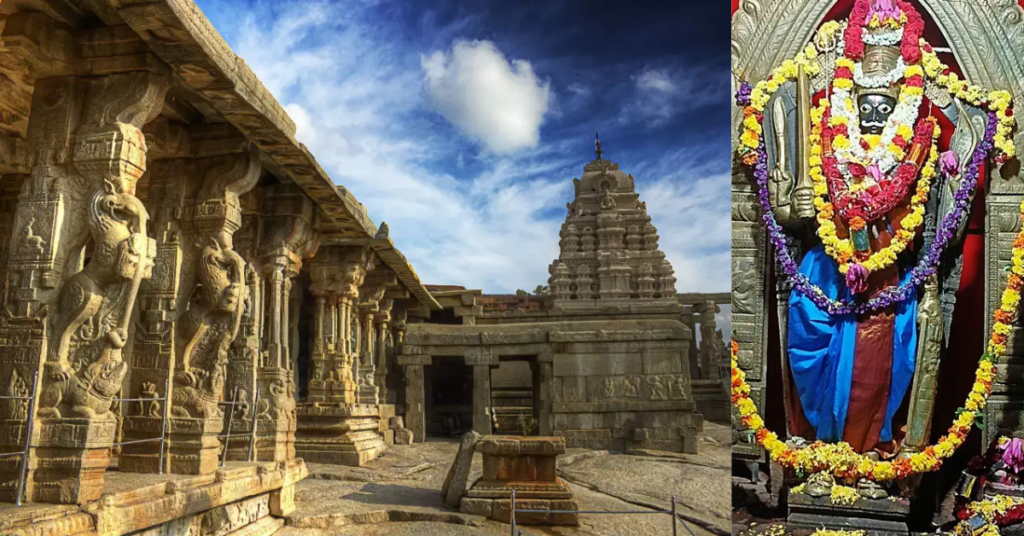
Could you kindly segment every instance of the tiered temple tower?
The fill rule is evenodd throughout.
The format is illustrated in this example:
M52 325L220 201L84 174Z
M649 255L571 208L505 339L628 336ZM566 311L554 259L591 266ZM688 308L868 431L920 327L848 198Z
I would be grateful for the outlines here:
M634 178L620 169L617 164L603 158L600 141L595 139L597 158L586 165L582 179L574 179L575 195L573 202L567 204L568 214L560 232L560 256L550 266L549 286L555 297L554 306L564 309L597 308L623 306L633 309L657 308L676 301L674 269L658 246L659 237L646 210L646 203L640 201L634 186Z

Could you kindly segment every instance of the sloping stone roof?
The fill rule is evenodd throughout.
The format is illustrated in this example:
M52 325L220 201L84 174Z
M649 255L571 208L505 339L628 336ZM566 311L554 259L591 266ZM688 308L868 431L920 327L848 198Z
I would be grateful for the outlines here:
M329 239L357 240L371 246L411 292L423 303L433 309L441 308L423 285L407 260L388 238L375 238L378 230L368 215L365 207L343 186L336 185L309 150L295 138L296 126L276 99L241 58L235 54L193 0L102 0L110 8L107 14L116 13L180 78L184 83L268 156L281 171L315 201L326 218L319 229Z

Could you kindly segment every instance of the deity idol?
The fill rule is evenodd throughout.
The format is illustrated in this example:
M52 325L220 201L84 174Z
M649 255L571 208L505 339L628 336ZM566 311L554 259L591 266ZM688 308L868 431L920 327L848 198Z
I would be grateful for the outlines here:
M920 40L923 20L909 3L889 0L858 0L846 24L827 22L808 51L782 66L792 75L768 84L774 95L751 94L741 140L745 162L767 164L767 201L777 222L787 229L775 235L777 246L802 255L797 261L780 254L780 279L794 284L785 317L780 319L788 368L785 389L790 434L796 438L848 443L858 452L886 458L920 451L929 443L939 361L946 346L962 266L961 243L980 162L991 147L994 125L979 99L963 98L947 83L956 77L934 72L940 63L929 46ZM911 391L905 436L893 417ZM861 494L867 497L884 497L884 490L862 481ZM941 135L942 126L953 129L947 145Z

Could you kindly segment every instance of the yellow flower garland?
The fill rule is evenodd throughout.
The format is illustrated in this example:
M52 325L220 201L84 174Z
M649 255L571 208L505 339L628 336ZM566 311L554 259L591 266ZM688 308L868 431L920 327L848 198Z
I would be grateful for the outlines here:
M743 425L754 433L757 443L764 448L775 463L809 474L825 472L848 481L864 478L875 481L886 481L935 470L961 445L981 410L985 407L996 371L995 363L1005 354L1007 337L1017 316L1021 298L1020 291L1024 285L1024 227L1013 242L1012 264L1002 296L1000 308L995 311L987 351L980 359L975 375L975 382L959 414L945 435L935 444L905 458L889 461L877 461L858 453L846 442L831 444L818 441L802 449L791 449L772 432L767 430L750 395L750 388L737 361L738 344L733 340L731 345L732 399L740 414ZM1020 207L1021 218L1024 218L1024 201Z

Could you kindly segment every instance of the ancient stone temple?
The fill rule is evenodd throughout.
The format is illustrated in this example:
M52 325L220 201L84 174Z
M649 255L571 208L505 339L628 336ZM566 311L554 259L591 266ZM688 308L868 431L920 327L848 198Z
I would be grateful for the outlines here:
M28 454L0 458L0 500L65 504L4 522L5 531L62 534L125 534L160 526L169 534L203 525L206 534L271 534L292 509L293 484L307 474L303 459L358 464L379 455L393 438L406 432L395 420L395 352L404 334L406 311L440 309L388 235L387 225L375 226L358 200L331 180L295 136L295 123L191 1L40 3L5 4L0 19L0 263L4 315L0 315L0 396L15 397L0 400L0 452ZM139 490L132 489L133 473L190 475Z
M397 362L403 367L404 394L399 404L416 442L428 435L452 435L469 428L485 436L492 433L565 437L566 446L594 448L644 448L696 452L695 435L702 425L691 384L691 351L693 332L682 320L694 313L679 302L672 267L658 247L658 234L634 188L634 179L604 157L598 141L597 158L585 166L583 178L574 180L575 194L561 232L561 254L550 267L549 293L542 296L492 296L454 286L428 286L443 308L440 312L410 311L410 323ZM721 399L721 380L717 368L713 376L715 398Z

